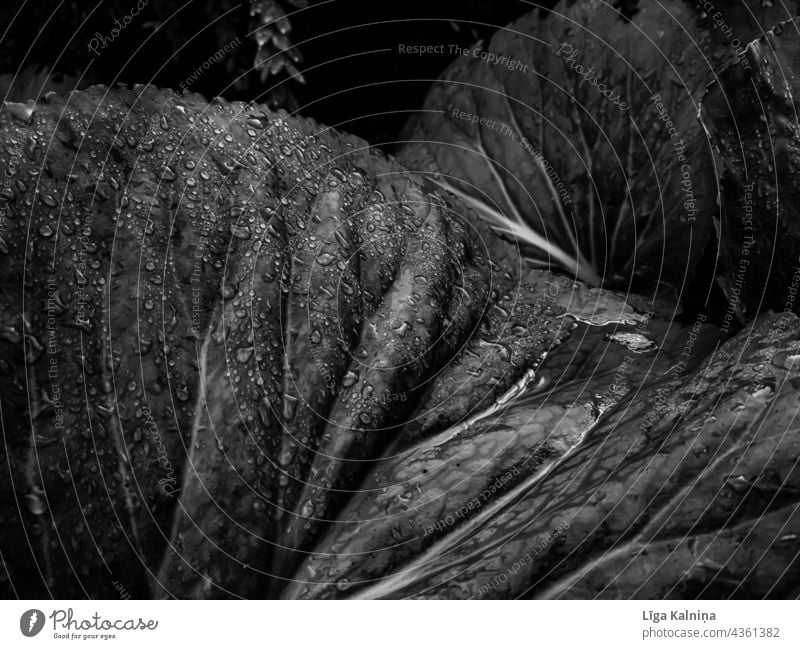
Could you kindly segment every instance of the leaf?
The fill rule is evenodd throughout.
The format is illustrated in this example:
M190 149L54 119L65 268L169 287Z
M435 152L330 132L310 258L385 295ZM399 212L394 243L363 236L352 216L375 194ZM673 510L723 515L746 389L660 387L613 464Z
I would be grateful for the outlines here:
M588 327L576 332L545 360L537 372L498 401L498 406L415 444L377 465L311 556L306 561L282 596L290 598L332 598L358 594L359 589L371 586L377 594L382 591L381 578L391 583L410 567L439 559L438 546L445 543L458 557L461 544L469 545L473 531L469 524L525 482L531 491L535 484L546 483L548 475L564 457L575 451L598 423L599 417L628 395L669 372L684 350L688 332L656 320L648 328L659 332L649 353L632 353L609 337L619 335L618 327Z
M51 95L23 112L11 104L0 110L0 153L11 182L5 189L0 256L0 364L14 380L3 393L3 426L8 435L0 493L0 553L10 558L9 583L23 582L28 596L111 596L119 579L134 597L275 597L375 464L397 447L423 440L487 408L532 370L581 323L634 325L643 317L617 294L595 290L543 272L515 274L513 264L501 267L515 252L461 217L465 206L436 194L433 186L355 138L259 106L215 101L144 87L112 90L96 87L64 97ZM30 556L13 561L15 546L30 547ZM545 300L540 293L555 281L558 296Z
M705 50L712 48L709 37L695 26L694 14L680 2L644 4L628 23L609 3L597 1L561 3L544 19L535 11L497 33L485 47L479 44L455 61L430 91L423 108L407 125L398 157L408 167L429 173L444 188L464 198L490 225L519 243L534 265L555 266L594 285L627 286L632 279L637 290L652 289L659 281L685 288L708 239L715 210L715 181L710 148L696 119L697 103L712 70Z
M721 276L730 304L723 323L726 329L739 317L751 317L762 309L769 308L800 312L796 300L798 258L800 258L800 234L795 207L800 199L800 176L798 172L798 98L800 94L798 22L790 21L776 26L762 38L749 44L740 61L724 70L703 99L701 117L721 157L725 171L722 184L723 213L719 225Z
M797 472L796 371L782 367L787 354L795 353L800 320L791 315L779 330L780 317L771 314L727 342L687 377L671 375L645 385L601 420L543 476L534 475L519 482L416 558L395 566L386 578L350 592L352 598L447 598L578 597L651 598L705 596L782 596L796 581L796 512L800 491Z
M715 327L673 325L674 306L632 297L515 264L516 250L477 223L469 205L352 137L259 106L215 101L143 87L110 90L98 87L26 106L5 105L0 112L0 161L11 181L4 187L0 253L0 374L5 457L0 462L0 548L11 596L110 597L119 579L138 597L557 597L786 596L797 580L794 508L798 501L796 399L799 320L791 314L766 314L718 349Z

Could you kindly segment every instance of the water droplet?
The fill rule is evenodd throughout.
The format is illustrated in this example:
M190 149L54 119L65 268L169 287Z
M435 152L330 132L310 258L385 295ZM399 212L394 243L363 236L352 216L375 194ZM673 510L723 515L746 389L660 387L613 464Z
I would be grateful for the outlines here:
M30 512L35 515L42 515L46 510L45 502L43 500L38 494L33 493L31 494L26 494L24 498L27 507Z
M146 355L152 348L152 340L146 337L141 337L140 342L138 350L141 355Z
M298 400L297 398L292 395L288 394L284 394L283 401L283 418L287 421L291 421L294 417Z
M399 326L393 327L393 331L400 337L404 337L407 332L412 326L408 321L403 321Z
M29 100L25 103L15 102L3 102L4 107L11 115L20 120L26 122L30 120L35 108L35 103L33 100Z
M5 340L13 344L18 344L22 339L21 335L18 330L13 327L9 326L0 327L0 339Z
M229 283L225 283L222 287L222 295L224 300L229 300L233 298L237 293L237 289L235 285Z
M351 370L346 373L341 382L342 386L346 388L354 385L359 380L359 376L357 372Z
M288 446L283 448L279 454L278 459L278 463L283 467L287 466L291 463L295 456L296 452L296 447L292 446Z
M62 297L59 290L57 289L50 300L48 302L48 306L54 313L57 316L63 315L67 310L67 306Z
M254 352L254 347L243 347L236 350L236 358L238 362L243 364L248 362L252 356Z
M236 237L243 240L247 240L251 238L251 233L248 227L246 226L231 225L230 230L231 234Z
M791 351L783 350L773 355L771 362L774 365L790 371L796 371L800 370L800 354L796 354Z
M632 352L640 354L656 350L658 345L653 341L641 334L632 332L620 332L609 335L609 340L625 347Z
M28 335L26 338L26 355L25 357L26 363L31 364L37 362L43 351L43 347L39 341L35 337Z

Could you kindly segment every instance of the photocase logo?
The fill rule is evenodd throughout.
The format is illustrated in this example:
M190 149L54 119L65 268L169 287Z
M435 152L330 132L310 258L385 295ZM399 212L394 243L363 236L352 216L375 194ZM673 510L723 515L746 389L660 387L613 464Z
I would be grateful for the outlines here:
M37 609L30 609L22 614L20 621L20 629L23 635L27 637L32 637L38 634L44 626L45 622L45 616L43 612Z

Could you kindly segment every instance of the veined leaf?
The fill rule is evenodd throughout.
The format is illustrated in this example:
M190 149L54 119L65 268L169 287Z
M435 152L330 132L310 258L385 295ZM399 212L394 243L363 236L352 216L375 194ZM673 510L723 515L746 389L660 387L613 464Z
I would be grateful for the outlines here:
M476 46L454 63L430 91L423 110L408 123L398 157L410 168L428 171L441 186L469 199L470 204L493 227L521 245L534 265L557 266L591 284L626 285L632 279L640 290L664 281L678 288L686 285L708 239L715 210L715 176L708 142L696 118L699 99L715 63L707 57L713 45L707 34L695 26L695 13L681 2L644 3L629 23L608 2L561 3L543 19L536 11L497 33L488 44Z
M738 317L749 317L766 308L800 312L796 294L800 278L800 225L796 216L800 193L800 121L798 117L798 101L800 97L800 45L798 21L788 21L773 28L762 38L751 42L740 60L721 72L703 100L702 119L718 150L725 169L722 185L723 214L718 222L722 282L731 306L723 318L726 329Z
M469 209L359 140L264 107L216 102L147 87L111 90L98 87L66 96L49 95L40 103L6 104L0 112L0 157L13 183L5 187L0 252L0 365L3 369L3 429L7 437L0 495L0 553L9 558L22 543L30 553L9 565L10 583L26 583L26 596L113 596L117 577L137 596L215 597L276 595L337 516L372 465L403 446L427 439L494 406L498 398L535 369L580 323L635 325L643 317L621 297L542 272L526 272L524 283L506 262L514 251L464 219Z
M797 370L784 360L796 352L797 317L768 315L723 345L687 377L671 375L641 388L607 415L544 476L532 475L507 489L448 535L379 581L353 589L351 597L496 598L520 597L645 598L716 596L780 597L791 593L798 577L796 528L800 481L797 465L798 441Z

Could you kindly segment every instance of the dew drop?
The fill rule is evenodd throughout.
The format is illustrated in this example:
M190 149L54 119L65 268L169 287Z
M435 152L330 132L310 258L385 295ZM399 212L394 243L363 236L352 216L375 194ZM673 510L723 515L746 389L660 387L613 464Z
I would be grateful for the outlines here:
M342 380L342 386L346 388L352 386L359 381L359 377L358 373L350 370L345 375Z
M45 504L42 498L37 494L28 494L24 497L27 508L33 515L42 515L46 510Z
M294 417L298 400L297 398L292 395L288 394L284 394L283 401L283 416L284 420L291 421Z
M236 359L238 362L243 364L248 362L252 356L254 352L254 347L243 347L236 350Z
M778 367L791 371L795 371L800 370L800 354L794 354L789 351L783 350L774 354L771 360L772 364Z
M230 230L231 234L236 237L243 240L247 240L251 238L251 233L248 227L246 226L231 225Z
M407 321L403 321L399 326L393 327L393 331L400 337L404 337L405 335L411 327L411 324Z

